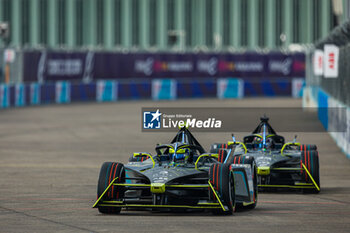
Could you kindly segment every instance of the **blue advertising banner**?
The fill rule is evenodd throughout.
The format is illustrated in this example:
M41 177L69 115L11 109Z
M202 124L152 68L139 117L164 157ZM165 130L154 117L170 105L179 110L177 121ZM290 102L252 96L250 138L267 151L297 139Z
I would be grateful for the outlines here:
M4 84L0 84L0 108L8 108L10 106L9 95L9 89L10 89L8 85Z
M96 100L99 102L105 102L116 101L117 99L118 94L117 92L118 88L117 87L118 83L115 81L106 80L102 81L98 81L96 85Z
M25 106L25 85L21 84L16 84L15 87L15 106L20 107Z
M210 98L216 97L217 85L217 84L216 80L212 79L200 79L202 80L196 79L187 80L185 79L178 79L177 84L177 98L207 98L212 97Z
M217 96L219 99L232 98L242 98L244 93L243 81L240 79L231 78L227 78L225 79L218 79L217 90Z
M63 103L70 103L71 91L71 87L70 82L64 81L58 81L60 82L56 82L55 89L55 102L58 103L62 104Z
M40 98L41 100L40 96L41 96L40 92L41 94L40 90L41 92L40 84L36 83L32 83L29 85L29 89L30 97L29 95L30 104L33 105L39 105L40 103Z
M276 78L296 78L294 77L304 78L305 74L305 53L293 53L287 54L279 52L263 53L252 52L240 53L129 53L95 52L90 51L82 52L40 51L26 51L24 54L24 82L37 82L67 80L68 81L81 81L88 82L92 80L138 78L174 78L178 79L185 78L206 78L235 77L244 79L259 78L271 79Z

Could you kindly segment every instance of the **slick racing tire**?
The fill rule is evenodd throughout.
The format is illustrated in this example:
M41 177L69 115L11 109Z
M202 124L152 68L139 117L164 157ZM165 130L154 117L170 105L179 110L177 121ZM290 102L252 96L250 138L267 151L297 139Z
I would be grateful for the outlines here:
M317 151L311 150L302 150L301 153L301 161L305 166L320 189L320 184L319 163L319 156ZM303 168L302 164L301 165L301 176L302 180L306 183L313 183L313 182L310 177L307 173ZM316 188L306 188L302 190L305 193L319 193L319 190Z
M116 181L118 183L125 183L125 171L123 163L108 162L104 162L101 168L98 181L97 194L98 199L114 179L118 177ZM101 200L102 201L121 200L124 196L124 188L120 186L112 186L104 195ZM98 206L99 212L106 214L119 214L121 210L121 207L112 207Z
M210 153L218 153L220 149L228 149L232 147L233 146L228 146L227 142L226 144L224 143L213 143L210 148Z
M215 209L212 214L225 215L231 215L235 210L235 189L234 176L229 164L213 164L209 170L209 180L219 197L223 205L229 208L225 211L221 209ZM217 200L216 195L210 189L210 198Z
M317 150L317 146L313 144L303 144L299 146L300 151L304 150L302 151L313 150Z
M257 172L257 168L254 157L250 156L240 155L239 156L235 156L233 160L233 164L250 164L251 166L251 171L253 182L254 191L253 195L253 204L246 205L244 206L243 204L237 203L237 208L242 209L253 209L256 207L258 200L258 183Z

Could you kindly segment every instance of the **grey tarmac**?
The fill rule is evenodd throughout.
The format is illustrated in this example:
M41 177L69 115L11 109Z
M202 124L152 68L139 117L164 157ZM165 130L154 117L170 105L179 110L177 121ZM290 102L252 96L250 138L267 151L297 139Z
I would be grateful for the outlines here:
M298 140L304 143L317 144L320 155L321 193L308 195L296 193L260 193L258 206L254 210L237 212L232 216L214 216L210 213L164 213L145 211L122 211L120 215L109 216L100 214L92 206L96 198L96 187L100 166L105 161L116 161L126 163L132 152L137 151L154 152L155 143L165 143L172 139L174 133L149 133L141 132L141 107L276 107L301 107L301 100L286 98L271 99L267 98L257 99L251 98L239 100L220 100L214 99L167 101L156 102L148 101L124 101L113 103L88 103L65 105L56 105L0 110L0 232L159 232L285 232L350 232L350 160L342 153L327 132L299 132ZM231 133L193 133L207 150L212 142L226 142L229 138ZM294 117L318 129L322 127L315 114L311 120L301 113ZM289 132L282 134L291 141L295 133ZM236 133L236 138L242 138L245 132ZM251 123L252 129L257 125L258 121ZM238 120L245 121L241 116Z

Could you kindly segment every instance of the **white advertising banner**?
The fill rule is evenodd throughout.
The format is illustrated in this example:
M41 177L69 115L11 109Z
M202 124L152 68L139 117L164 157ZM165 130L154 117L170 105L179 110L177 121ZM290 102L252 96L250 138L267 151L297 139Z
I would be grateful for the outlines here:
M325 45L324 48L324 77L327 78L337 78L338 76L338 69L339 53L339 49L337 46L333 45Z
M317 75L323 75L323 68L324 64L323 58L324 60L324 55L322 50L315 50L313 58L313 66L314 74Z

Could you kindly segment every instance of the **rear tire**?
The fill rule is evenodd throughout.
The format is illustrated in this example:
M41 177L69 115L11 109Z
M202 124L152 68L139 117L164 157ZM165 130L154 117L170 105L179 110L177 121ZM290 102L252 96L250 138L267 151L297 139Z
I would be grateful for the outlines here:
M299 146L299 150L301 151L316 150L317 150L317 146L313 144L303 144Z
M234 176L229 164L213 164L209 170L209 180L212 185L218 194L223 205L228 207L228 211L224 211L221 209L215 209L212 214L225 215L231 215L235 210L235 197ZM212 198L216 199L215 195L210 189L210 194Z
M319 164L319 159L318 152L313 150L302 150L301 153L301 161L305 166L308 170L316 183L320 189L320 185ZM302 180L306 183L313 183L311 179L305 170L301 170L301 176ZM305 193L319 193L320 191L315 188L314 189L308 188L306 188L302 190ZM303 167L301 164L301 168L303 169Z
M257 173L257 169L254 157L250 156L247 156L241 155L239 156L235 156L233 160L233 163L236 164L250 164L251 166L251 170L253 182L254 191L253 194L254 195L253 198L254 203L249 205L244 206L241 204L237 203L237 207L241 209L253 209L256 207L258 200L258 184Z
M97 197L100 197L109 185L114 179L118 177L116 183L125 183L125 172L124 165L120 163L110 162L106 162L101 166L98 182L97 193ZM101 200L104 201L117 200L121 200L124 196L124 188L120 186L112 186L104 195ZM99 212L106 214L119 214L121 210L121 207L110 207L98 206Z
M232 148L232 145L229 146L227 143L213 143L210 148L210 153L218 153L220 149L228 149Z

